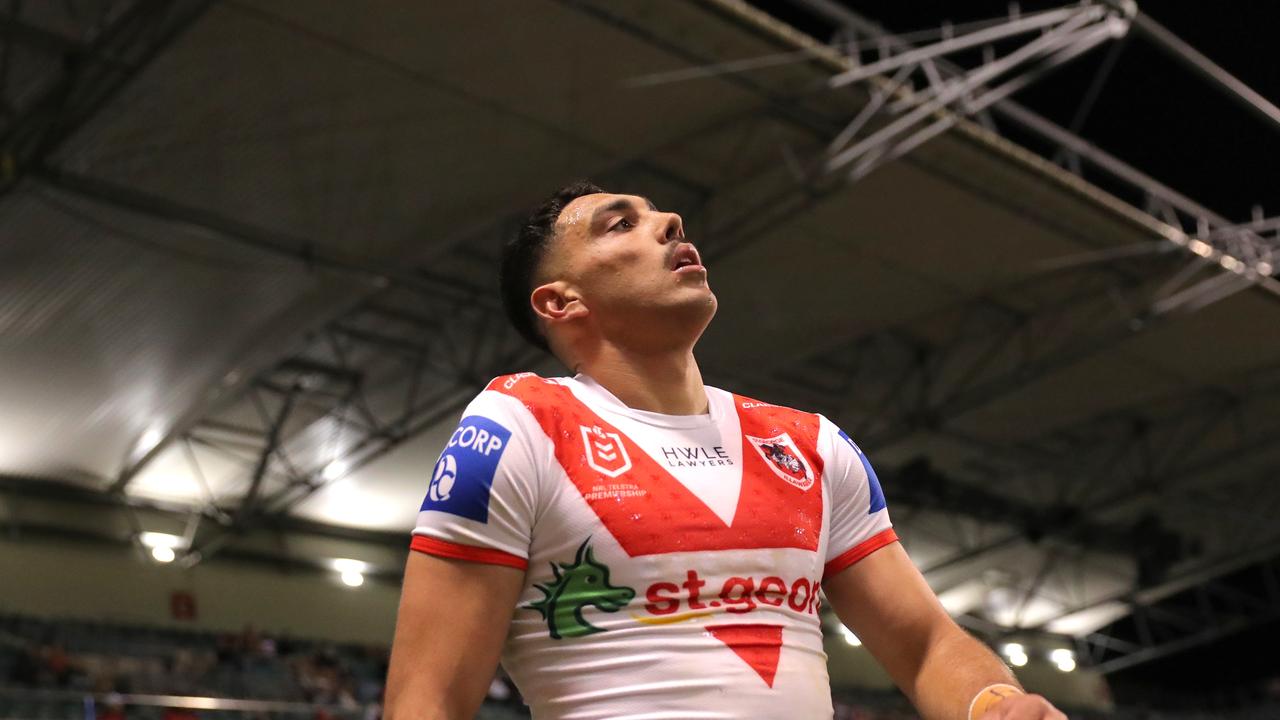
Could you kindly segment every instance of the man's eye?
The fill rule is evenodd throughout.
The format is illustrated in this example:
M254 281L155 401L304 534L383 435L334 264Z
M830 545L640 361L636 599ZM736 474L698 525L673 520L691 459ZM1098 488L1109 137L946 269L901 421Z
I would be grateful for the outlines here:
M614 230L627 230L632 228L636 225L630 221L624 218L618 221L612 228Z

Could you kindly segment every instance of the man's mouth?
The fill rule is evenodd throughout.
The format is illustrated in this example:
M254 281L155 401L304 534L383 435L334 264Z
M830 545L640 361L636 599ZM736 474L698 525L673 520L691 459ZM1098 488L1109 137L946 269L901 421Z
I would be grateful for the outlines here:
M701 262L700 257L693 245L686 243L681 243L676 249L671 260L670 269L674 272L687 272L706 271Z

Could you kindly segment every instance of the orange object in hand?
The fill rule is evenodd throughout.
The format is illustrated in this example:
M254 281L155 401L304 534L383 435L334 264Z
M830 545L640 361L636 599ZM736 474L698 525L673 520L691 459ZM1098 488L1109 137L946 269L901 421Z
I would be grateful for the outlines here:
M1026 694L1020 689L1010 684L995 684L985 688L978 693L971 702L968 715L969 720L976 720L1000 702L1013 696Z

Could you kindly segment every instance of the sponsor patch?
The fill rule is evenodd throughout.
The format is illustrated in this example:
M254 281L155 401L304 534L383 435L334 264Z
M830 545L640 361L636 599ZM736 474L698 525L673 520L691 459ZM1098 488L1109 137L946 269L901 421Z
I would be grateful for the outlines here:
M482 522L487 522L491 486L500 460L510 439L511 432L500 424L486 417L475 415L463 418L434 467L427 495L420 510L435 510Z

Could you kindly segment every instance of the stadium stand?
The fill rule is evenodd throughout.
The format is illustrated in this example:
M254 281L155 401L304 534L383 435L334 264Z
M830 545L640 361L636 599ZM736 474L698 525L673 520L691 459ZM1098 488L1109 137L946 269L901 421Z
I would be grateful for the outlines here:
M262 632L250 626L235 634L80 620L56 620L0 614L0 720L378 720L389 651L385 646L329 643ZM1071 720L1273 720L1280 716L1279 694L1249 710L1175 712L1128 708L1109 713L1067 708ZM836 720L910 720L918 717L901 694L844 691L835 693ZM496 677L478 720L512 720L529 716L514 686L503 676Z

